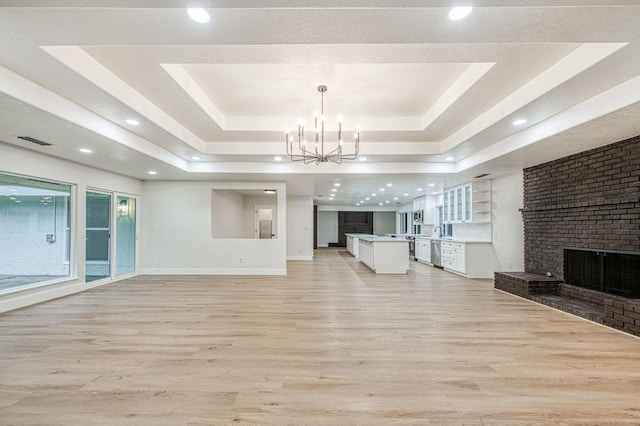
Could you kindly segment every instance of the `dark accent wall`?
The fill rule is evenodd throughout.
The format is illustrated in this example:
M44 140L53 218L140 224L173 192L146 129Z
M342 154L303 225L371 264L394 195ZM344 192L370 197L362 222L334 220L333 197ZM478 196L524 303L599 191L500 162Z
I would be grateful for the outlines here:
M350 233L373 234L373 212L364 212L338 211L338 243L335 245L342 247L346 247L346 233Z
M532 167L524 169L524 200L522 213L524 225L525 272L541 274L550 272L559 277L563 277L563 247L571 247L631 251L640 251L640 136Z

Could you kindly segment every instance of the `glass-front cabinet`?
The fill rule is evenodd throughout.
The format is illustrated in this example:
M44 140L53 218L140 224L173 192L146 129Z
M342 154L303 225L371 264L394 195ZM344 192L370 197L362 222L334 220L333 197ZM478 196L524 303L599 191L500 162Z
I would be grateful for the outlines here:
M487 223L491 221L491 190L490 181L475 181L463 185L448 189L444 191L443 214L444 223Z

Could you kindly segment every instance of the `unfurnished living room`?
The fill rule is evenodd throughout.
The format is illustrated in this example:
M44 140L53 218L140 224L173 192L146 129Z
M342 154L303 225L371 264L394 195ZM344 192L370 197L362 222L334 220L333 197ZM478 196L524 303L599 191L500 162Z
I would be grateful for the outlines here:
M559 2L476 0L465 1L147 0L3 0L0 9L0 425L205 425L250 424L573 425L640 424L640 25L638 0L566 0Z

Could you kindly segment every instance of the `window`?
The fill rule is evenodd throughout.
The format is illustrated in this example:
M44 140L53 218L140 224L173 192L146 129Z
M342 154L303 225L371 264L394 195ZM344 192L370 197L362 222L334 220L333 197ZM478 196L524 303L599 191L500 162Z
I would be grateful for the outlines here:
M71 206L71 185L57 183L4 174L0 174L0 260L0 292L31 285L55 280L70 276L70 248L72 231L70 218Z

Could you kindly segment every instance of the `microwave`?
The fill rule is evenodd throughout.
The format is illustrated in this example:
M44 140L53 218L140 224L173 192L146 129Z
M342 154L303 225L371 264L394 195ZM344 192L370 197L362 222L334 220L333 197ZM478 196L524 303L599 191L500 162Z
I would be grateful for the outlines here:
M413 218L414 222L422 223L423 221L423 210L413 211Z

